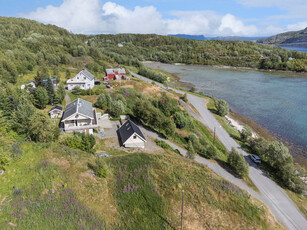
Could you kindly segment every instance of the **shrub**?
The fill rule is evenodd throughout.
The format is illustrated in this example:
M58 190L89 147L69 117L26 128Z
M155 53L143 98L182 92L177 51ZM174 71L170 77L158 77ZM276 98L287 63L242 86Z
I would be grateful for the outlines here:
M241 140L244 142L248 141L252 136L252 131L250 127L246 126L244 126L244 127L240 133Z
M215 105L217 109L217 113L221 116L226 116L228 114L229 110L228 103L226 101L222 100L220 100L216 99L215 101Z
M109 111L112 116L117 117L118 117L125 112L126 108L125 104L120 100L112 100L109 107Z
M189 139L188 146L187 151L188 149L187 154L187 158L192 159L196 158L195 157L195 151L192 143Z
M185 92L184 94L181 98L184 102L188 102L187 95Z
M92 150L92 149L96 143L95 137L94 136L89 134L73 132L73 136L67 137L65 138L64 143L66 145L72 148L80 149L84 151L91 152Z
M229 165L231 166L236 173L242 177L248 176L249 170L249 166L247 162L245 160L242 154L238 153L233 147L229 155L228 160Z
M105 94L100 94L102 95L99 95L95 104L95 107L106 110L108 107L107 100Z
M155 139L155 143L159 146L164 149L166 149L176 152L178 151L176 151L177 149L176 150L174 149L168 144L164 141L157 139ZM180 155L180 152L179 153Z
M9 157L3 153L1 153L0 156L0 170L5 170L7 166L9 163Z
M185 128L189 130L195 129L194 128L194 126L193 121L189 115L190 114L186 114L188 113L181 111L179 111L175 113L173 117L174 119L175 124L177 125L181 125Z
M96 176L103 178L106 178L109 174L109 168L105 161L103 159L99 158L98 157L95 161L95 163L93 164L90 163L88 164L89 168L93 170Z
M212 158L216 157L217 153L217 149L212 145L209 145L206 149L206 151L205 152L207 157L211 159Z

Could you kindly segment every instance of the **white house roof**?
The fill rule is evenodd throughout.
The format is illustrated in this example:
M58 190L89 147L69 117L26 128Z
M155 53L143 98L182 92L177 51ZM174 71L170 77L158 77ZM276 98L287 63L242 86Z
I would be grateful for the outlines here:
M67 105L63 115L62 120L64 120L72 115L76 113L89 117L94 120L92 103L91 103L80 98L77 99Z
M84 76L91 81L93 81L95 78L90 72L85 69L81 70L73 79L68 79L67 82L69 84L73 83L74 84L78 84L76 83L83 84L87 82L83 79L82 75L83 76ZM77 79L76 81L77 77L79 77L78 81Z
M109 74L115 74L116 70L119 74L124 73L125 75L126 72L124 68L116 68L114 69L106 69L106 73Z
M81 73L86 76L89 80L94 80L95 78L90 72L85 69L83 70L78 74L80 74Z

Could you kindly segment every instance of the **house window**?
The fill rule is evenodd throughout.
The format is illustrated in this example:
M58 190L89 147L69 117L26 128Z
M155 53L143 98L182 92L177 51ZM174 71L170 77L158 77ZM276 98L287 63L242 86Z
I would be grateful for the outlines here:
M84 81L86 78L87 77L83 77Z
M79 79L79 77L76 78Z
M133 139L136 139L138 137L135 135L134 134Z

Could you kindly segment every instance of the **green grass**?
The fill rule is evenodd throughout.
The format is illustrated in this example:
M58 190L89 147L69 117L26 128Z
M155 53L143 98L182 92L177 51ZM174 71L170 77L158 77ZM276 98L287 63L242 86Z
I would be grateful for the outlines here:
M80 97L80 95L76 95L69 92L67 92L68 96L70 97L71 101L73 101Z
M240 224L244 223L245 226L261 226L261 228L268 228L269 223L263 221L265 210L257 208L257 205L250 202L248 194L237 187L222 179L212 174L209 170L198 164L193 163L180 157L170 157L163 155L134 154L129 155L115 157L109 160L116 178L113 185L116 202L121 213L121 223L118 225L119 229L177 229L180 225L180 216L178 210L180 207L181 195L181 191L185 189L185 208L189 210L184 219L187 228L190 218L189 213L192 213L200 218L196 221L203 227L209 225L213 228L224 226L228 228L232 225ZM209 209L213 212L218 210L227 214L220 223L217 218L204 218ZM206 212L201 211L205 206Z
M46 160L50 145L26 143L22 145L22 156L17 160L15 160L10 164L5 173L1 178L1 183L0 192L2 204L0 215L0 229L7 229L11 227L10 224L15 225L14 229L69 229L82 228L89 229L95 226L101 229L105 224L103 220L99 219L95 213L80 202L76 198L73 191L69 188L65 186L65 178L58 166Z
M218 158L221 160L226 162L228 158L228 153L226 149L222 143L215 137L215 141L214 138L214 134L206 127L200 122L196 120L193 120L194 124L194 125L196 128L207 140L208 141L217 148L218 152L217 150ZM214 139L214 144L213 142Z
M16 225L15 229L91 229L95 228L102 229L109 227L113 229L178 229L180 225L180 216L177 210L180 208L181 190L185 190L185 211L184 223L185 228L192 226L216 228L237 228L251 226L261 228L269 228L265 209L257 208L260 203L255 200L251 203L247 193L222 179L203 166L176 155L167 153L162 150L159 154L137 153L128 153L122 150L106 148L105 144L106 140L102 140L94 147L100 150L104 150L113 156L104 159L111 173L105 178L95 178L88 176L88 163L95 161L95 156L84 152L56 144L42 144L26 143L22 144L23 153L21 158L11 163L4 174L0 178L0 202L5 198L1 205L0 220L0 229L7 229L9 223ZM20 188L22 193L14 195L14 190L17 194Z

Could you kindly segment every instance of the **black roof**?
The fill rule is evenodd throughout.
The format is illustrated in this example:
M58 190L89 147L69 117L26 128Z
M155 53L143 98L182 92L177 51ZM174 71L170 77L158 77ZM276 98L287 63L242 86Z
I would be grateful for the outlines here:
M53 106L50 110L51 111L55 109L61 110L62 112L63 108L64 107L57 105Z
M123 144L135 133L141 137L145 142L146 140L143 134L140 129L135 123L130 120L127 120L118 130L118 132L122 141Z

